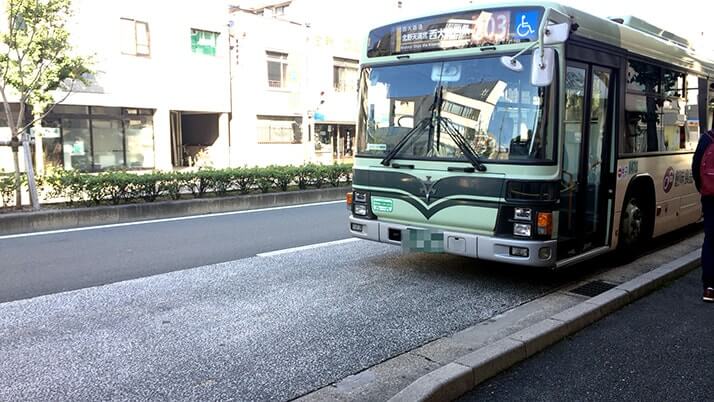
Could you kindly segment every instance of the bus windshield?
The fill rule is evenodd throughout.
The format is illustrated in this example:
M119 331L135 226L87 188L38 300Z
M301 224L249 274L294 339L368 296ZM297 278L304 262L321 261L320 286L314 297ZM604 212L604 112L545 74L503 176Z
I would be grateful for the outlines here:
M439 124L422 124L437 114L460 133L482 161L552 161L554 152L553 133L546 126L550 98L548 89L530 85L530 57L524 56L519 59L524 65L522 72L514 72L503 67L497 57L371 67L364 68L360 79L361 97L357 147L359 156L385 157L405 136L409 136L397 154L400 159L468 160L452 137L443 132Z

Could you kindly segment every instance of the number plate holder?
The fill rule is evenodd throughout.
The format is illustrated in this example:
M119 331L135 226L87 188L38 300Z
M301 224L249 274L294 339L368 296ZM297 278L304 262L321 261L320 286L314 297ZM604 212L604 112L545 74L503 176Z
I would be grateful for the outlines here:
M430 253L444 253L444 234L440 232L435 232L429 229L419 228L407 228L402 231L402 239L401 244L403 249L409 251L414 251Z

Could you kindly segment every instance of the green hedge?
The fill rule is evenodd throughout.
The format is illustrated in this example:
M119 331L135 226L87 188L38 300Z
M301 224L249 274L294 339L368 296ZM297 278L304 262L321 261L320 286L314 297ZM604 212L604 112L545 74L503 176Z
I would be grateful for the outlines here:
M259 168L204 169L193 172L156 172L137 174L120 171L91 174L60 170L40 178L41 186L44 194L51 198L65 198L69 204L95 205L106 204L119 204L138 201L153 202L159 199L203 198L209 195L216 196L225 196L231 194L248 194L254 192L266 193L270 192L287 191L292 186L302 189L330 186L336 187L351 180L352 166L347 164L323 165L310 164L302 166L271 166ZM6 193L13 197L15 187L13 181L6 178L11 176L0 175L0 194L5 202Z
M0 172L0 197L3 206L9 206L10 202L14 199L15 193L15 179L13 175L7 174Z

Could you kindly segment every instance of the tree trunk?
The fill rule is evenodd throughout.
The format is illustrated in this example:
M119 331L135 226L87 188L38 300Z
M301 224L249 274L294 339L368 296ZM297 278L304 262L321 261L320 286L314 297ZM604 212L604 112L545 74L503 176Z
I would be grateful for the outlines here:
M16 209L22 209L22 196L21 179L19 163L18 147L14 146L12 147L15 175L15 180L16 196L15 205Z
M25 155L26 175L27 173L29 191L30 195L32 210L35 211L39 210L39 203L35 178L31 152L29 144L29 132L24 132L22 136L22 140L23 150Z

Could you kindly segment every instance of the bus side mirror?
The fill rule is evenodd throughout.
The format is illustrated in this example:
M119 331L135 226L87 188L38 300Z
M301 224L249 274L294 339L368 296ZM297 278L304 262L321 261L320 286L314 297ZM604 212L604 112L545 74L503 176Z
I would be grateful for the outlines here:
M531 85L539 87L545 87L551 85L554 79L555 63L555 51L551 48L536 48L532 54L531 73Z
M561 24L547 25L543 38L543 45L554 45L564 43L569 38L570 28L570 24L566 23L559 23Z

